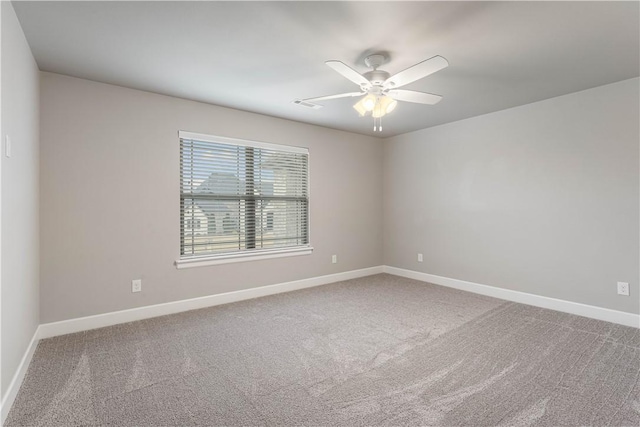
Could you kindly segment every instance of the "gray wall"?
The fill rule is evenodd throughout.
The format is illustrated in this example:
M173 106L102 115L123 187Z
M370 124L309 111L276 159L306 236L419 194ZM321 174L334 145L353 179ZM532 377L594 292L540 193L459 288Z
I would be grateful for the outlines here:
M638 126L638 78L618 83L383 140L49 73L41 73L41 319L43 323L358 269L383 264L629 312L638 312L639 207ZM309 147L311 151L311 228L314 255L180 270L172 264L178 257L178 152L177 129ZM630 281L632 297L616 296L616 281ZM130 280L143 278L143 293L131 294ZM329 263L333 252L339 254L339 264ZM425 262L416 262L417 252L425 253Z
M41 73L41 323L49 322L347 271L380 265L382 258L382 140L170 97L49 73ZM179 159L178 130L310 147L311 243L315 249L312 255L177 270L173 263L179 256ZM131 294L131 279L143 278L143 292ZM331 254L338 254L338 264L331 264Z
M633 313L639 313L639 82L637 78L572 94L387 139L384 143L384 262L391 266ZM616 281L630 282L631 297L616 295ZM417 263L417 252L424 253L424 263Z
M1 83L2 103L1 116L2 130L1 179L2 185L1 256L1 326L2 370L1 391L3 399L9 384L39 324L39 300L38 267L39 257L38 204L39 188L38 184L39 72L10 2L3 1L0 5L2 18L1 52L2 58ZM12 142L12 158L6 158L4 154L4 136L8 134Z

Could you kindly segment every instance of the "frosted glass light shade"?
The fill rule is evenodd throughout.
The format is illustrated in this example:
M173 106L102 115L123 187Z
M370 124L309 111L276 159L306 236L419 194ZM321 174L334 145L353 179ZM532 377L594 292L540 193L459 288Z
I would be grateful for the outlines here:
M352 106L359 114L361 117L370 112L372 113L372 117L377 118L382 117L395 109L397 105L397 101L387 95L378 97L372 94L368 94Z
M387 114L393 111L396 107L398 103L396 100L388 97L384 97L390 100L390 102L388 102L386 106L385 111Z
M376 98L374 95L370 94L368 95L362 99L363 107L368 111L373 111L377 102L376 103Z
M365 108L363 104L363 100L361 100L357 102L357 103L353 105L353 107L358 113L361 117L365 116L368 111Z

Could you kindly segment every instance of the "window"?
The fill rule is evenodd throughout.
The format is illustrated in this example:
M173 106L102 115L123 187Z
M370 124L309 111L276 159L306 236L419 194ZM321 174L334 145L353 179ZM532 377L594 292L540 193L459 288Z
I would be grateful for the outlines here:
M303 148L180 132L180 255L177 266L202 265L268 257L294 255L310 253L309 237L308 156L308 150Z

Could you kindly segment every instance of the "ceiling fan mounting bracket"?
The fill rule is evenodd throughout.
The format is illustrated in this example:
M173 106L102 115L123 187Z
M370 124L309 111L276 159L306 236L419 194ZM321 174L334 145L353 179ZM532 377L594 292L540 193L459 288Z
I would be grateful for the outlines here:
M379 67L384 64L388 61L388 59L385 55L381 54L374 54L367 56L364 61L367 66L372 68L375 70Z

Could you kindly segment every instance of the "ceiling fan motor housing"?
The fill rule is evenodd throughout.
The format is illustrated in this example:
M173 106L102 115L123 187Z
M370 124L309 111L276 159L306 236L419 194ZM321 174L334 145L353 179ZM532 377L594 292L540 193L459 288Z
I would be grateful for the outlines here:
M363 74L363 76L367 79L374 85L380 85L389 78L390 74L388 72L381 70L374 69L374 70L368 72Z

